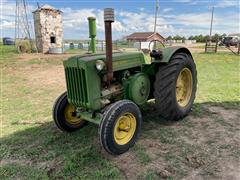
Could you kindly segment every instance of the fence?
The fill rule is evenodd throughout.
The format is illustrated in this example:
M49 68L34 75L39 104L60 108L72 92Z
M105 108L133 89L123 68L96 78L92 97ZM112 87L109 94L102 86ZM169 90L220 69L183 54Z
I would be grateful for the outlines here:
M214 43L210 41L206 41L205 47L205 51L206 53L209 52L215 52L216 54L218 46L218 41L217 41Z
M90 41L84 40L86 41L75 41L69 42L71 41L66 41L63 46L65 51L71 50L75 50L75 51L79 50L79 51L83 50L86 51L90 51ZM129 42L129 43L126 41L113 41L113 50L117 50L125 48L134 48L134 42ZM98 52L105 51L105 41L103 40L97 40L96 43L96 48Z

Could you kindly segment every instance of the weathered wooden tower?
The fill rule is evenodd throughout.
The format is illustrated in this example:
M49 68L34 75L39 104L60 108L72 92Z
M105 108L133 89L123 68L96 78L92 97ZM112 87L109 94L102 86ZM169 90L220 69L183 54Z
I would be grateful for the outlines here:
M43 5L33 12L34 19L34 23L36 42L38 52L44 53L48 53L49 52L49 48L57 48L61 49L63 45L63 38L62 17L62 12L59 10L52 7L48 5Z

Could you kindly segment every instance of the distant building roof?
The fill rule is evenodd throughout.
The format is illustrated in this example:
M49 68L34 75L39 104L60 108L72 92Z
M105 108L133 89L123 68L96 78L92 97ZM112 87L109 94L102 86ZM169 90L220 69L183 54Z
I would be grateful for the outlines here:
M51 6L47 4L45 4L43 5L39 7L38 6L38 10L37 8L33 13L38 12L36 11L47 10L57 11L61 13L62 13L62 11Z
M139 40L146 41L151 38L151 37L155 35L159 37L159 38L164 40L164 39L159 33L149 32L136 32L132 34L128 36L127 35L127 40L137 40L135 41Z

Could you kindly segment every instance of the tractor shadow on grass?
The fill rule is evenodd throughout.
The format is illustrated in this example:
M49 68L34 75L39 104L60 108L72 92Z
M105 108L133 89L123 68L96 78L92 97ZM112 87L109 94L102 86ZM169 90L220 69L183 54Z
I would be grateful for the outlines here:
M240 101L229 101L225 102L210 102L198 103L194 103L193 107L189 115L184 118L177 121L170 121L162 117L158 114L154 104L153 102L148 103L147 105L142 108L143 121L147 123L148 122L150 121L161 125L168 126L169 126L176 123L176 122L180 122L184 120L189 116L197 117L201 117L205 115L209 115L209 113L212 113L209 110L210 107L222 107L226 109L240 109Z
M46 176L56 178L82 176L93 178L106 178L121 177L124 173L121 167L115 165L114 159L104 153L99 141L98 132L98 128L96 125L89 123L89 125L78 131L73 133L64 133L57 129L57 128L53 122L47 122L49 123L37 124L22 124L18 123L12 124L12 128L26 129L22 131L18 131L6 137L1 138L0 156L1 158L1 167L5 168L5 172L11 174L11 165L19 167L18 171L22 172L24 177L29 177L28 171L35 171L30 178L34 178L34 175L42 177ZM217 103L213 102L199 103L194 104L192 112L184 120L176 121L168 121L157 115L157 113L154 109L152 104L143 110L143 121L141 137L137 143L137 147L142 146L142 142L155 141L167 146L175 144L179 136L189 134L190 137L193 131L198 131L204 124L196 124L195 118L199 120L203 117L209 117L213 115L217 117L218 113L221 114L216 108L211 111L211 107L219 107L226 110L239 112L240 101L235 101L231 102L225 102ZM181 152L182 145L176 146L175 151ZM130 153L138 153L140 149L136 148L130 151ZM176 177L182 177L177 173L182 173L177 171L171 176ZM143 149L148 147L148 142L143 145ZM140 161L134 158L130 160L139 162ZM196 145L194 141L191 141L192 145ZM30 170L25 170L27 166ZM228 115L224 112L226 117Z

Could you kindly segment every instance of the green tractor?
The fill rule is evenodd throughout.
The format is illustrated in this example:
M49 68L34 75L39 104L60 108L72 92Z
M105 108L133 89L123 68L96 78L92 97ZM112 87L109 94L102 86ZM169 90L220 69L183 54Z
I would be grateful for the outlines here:
M142 122L141 106L151 99L155 99L155 104L160 116L170 120L178 120L186 116L191 109L195 98L197 82L197 76L196 67L192 56L189 50L184 47L172 47L150 50L149 53L140 51L130 52L125 51L112 53L112 30L111 25L114 20L114 10L108 7L104 12L106 47L106 53L102 54L95 53L96 49L95 39L96 35L96 22L94 17L88 18L89 22L89 31L91 39L91 47L93 53L80 56L74 56L64 61L64 65L67 88L67 91L60 95L56 101L53 108L53 118L58 128L67 132L72 132L81 129L89 122L99 125L100 142L106 151L112 154L121 154L129 150L135 143L140 134Z

